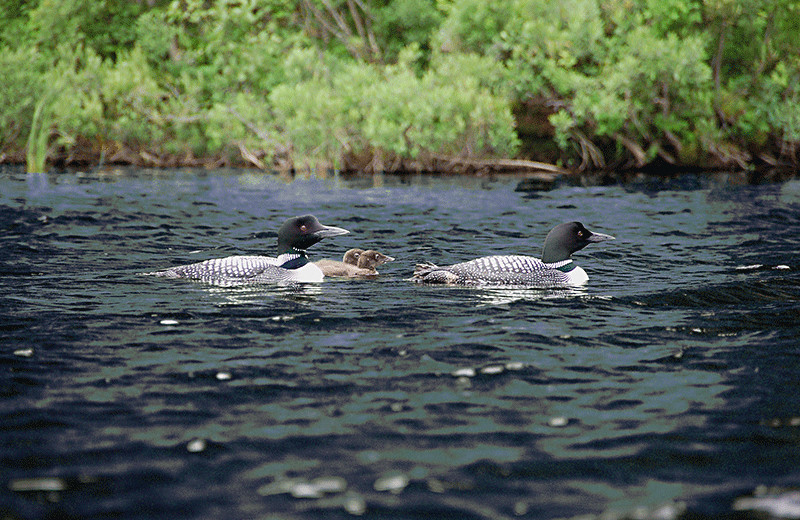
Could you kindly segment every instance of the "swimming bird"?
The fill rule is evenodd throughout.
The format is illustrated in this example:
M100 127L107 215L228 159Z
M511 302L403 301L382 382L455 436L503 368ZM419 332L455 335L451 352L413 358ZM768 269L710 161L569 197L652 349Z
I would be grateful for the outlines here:
M530 256L514 255L499 255L482 257L473 260L444 267L439 267L431 263L418 264L411 280L424 283L503 286L508 285L519 285L542 288L551 288L584 284L589 279L584 270L572 261L571 255L591 243L613 240L613 236L589 231L579 222L571 222L558 225L551 230L545 240L541 260Z
M185 278L225 286L251 284L261 284L299 282L322 282L324 274L314 263L310 262L305 250L323 239L350 233L346 230L338 227L322 225L313 214L289 218L278 231L277 249L278 257L256 256L233 256L173 267L168 269L147 274L169 278Z
M365 251L361 249L355 248L349 250L344 254L341 262L327 259L316 261L315 264L321 269L325 276L346 277L369 276L374 276L379 274L376 267L395 259L374 250L369 250Z

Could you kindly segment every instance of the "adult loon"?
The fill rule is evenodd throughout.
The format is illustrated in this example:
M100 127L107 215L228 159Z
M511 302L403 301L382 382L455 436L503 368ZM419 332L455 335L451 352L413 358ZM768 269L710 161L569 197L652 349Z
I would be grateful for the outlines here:
M474 285L521 285L542 288L550 288L584 284L589 278L583 269L572 262L571 254L594 242L613 240L612 236L600 233L593 233L577 221L558 225L550 231L545 240L541 260L528 256L515 255L482 257L470 261L443 267L439 267L433 264L418 264L411 279L415 282Z
M323 239L350 233L346 230L338 227L322 225L312 214L288 219L278 231L277 250L278 258L263 256L236 256L207 260L202 262L174 267L149 274L169 278L185 278L223 286L296 282L321 282L324 276L322 271L313 263L309 261L306 249Z
M349 250L344 254L341 262L327 259L316 261L315 264L321 269L325 276L342 277L374 276L379 274L376 267L381 265L387 262L394 261L394 258L383 254L374 250L369 250L365 251L361 249L355 248Z

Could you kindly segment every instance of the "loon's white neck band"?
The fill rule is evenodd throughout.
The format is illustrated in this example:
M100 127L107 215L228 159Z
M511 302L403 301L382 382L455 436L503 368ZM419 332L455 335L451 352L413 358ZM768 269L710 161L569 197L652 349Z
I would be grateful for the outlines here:
M307 253L301 250L294 250L293 252L281 254L278 258L280 267L287 269L298 269L309 263L309 259Z

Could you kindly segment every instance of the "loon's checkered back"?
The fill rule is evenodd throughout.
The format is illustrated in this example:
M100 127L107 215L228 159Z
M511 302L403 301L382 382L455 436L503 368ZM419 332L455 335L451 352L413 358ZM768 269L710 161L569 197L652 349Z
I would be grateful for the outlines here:
M484 257L444 267L440 267L429 264L419 266L414 276L414 280L429 283L442 283L474 285L478 284L493 285L521 285L545 288L558 287L574 283L570 271L577 267L569 260L552 264L546 264L535 257L514 255Z

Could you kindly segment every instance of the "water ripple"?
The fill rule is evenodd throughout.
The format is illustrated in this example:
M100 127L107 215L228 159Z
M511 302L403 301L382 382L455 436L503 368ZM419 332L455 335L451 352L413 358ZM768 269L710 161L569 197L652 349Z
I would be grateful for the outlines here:
M515 192L515 178L384 177L373 180L307 179L290 183L251 172L137 171L29 176L6 169L0 179L0 333L4 338L0 353L1 511L17 518L59 517L204 518L222 515L246 518L366 517L551 518L749 518L749 511L789 511L798 474L797 344L800 291L795 225L800 219L799 185L725 186L700 182L649 181L638 185L595 187L566 186L531 197ZM288 215L310 212L352 232L312 248L315 258L337 258L350 247L367 245L396 257L375 280L329 280L314 286L225 288L139 276L142 271L229 254L273 254L276 226ZM574 256L591 278L586 287L561 291L423 286L407 282L416 262L453 263L485 254L539 254L545 234L556 223L570 219L619 238L612 244L592 245Z

